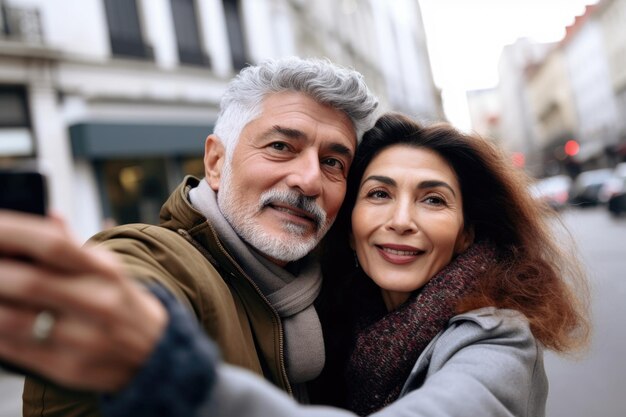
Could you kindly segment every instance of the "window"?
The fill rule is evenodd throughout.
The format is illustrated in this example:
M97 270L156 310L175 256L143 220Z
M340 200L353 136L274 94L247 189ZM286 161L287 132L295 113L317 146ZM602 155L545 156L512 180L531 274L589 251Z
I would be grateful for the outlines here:
M143 158L141 159L133 159L105 160L98 164L97 172L104 189L103 201L105 205L104 213L106 218L116 224L139 223L145 223L158 224L160 208L167 198L171 190L168 190L166 175L167 171L165 158Z
M26 88L22 86L0 86L0 157L30 156L34 156L34 143L31 131L31 125L28 107Z
M36 43L41 43L43 40L42 25L39 10L36 8L27 8L8 6L4 1L0 0L0 38L4 37L10 40L22 41Z
M119 56L153 59L153 51L151 47L144 43L141 30L139 17L136 0L105 0L105 6L111 44L112 54Z
M200 38L195 4L195 0L171 0L172 11L177 41L179 59L181 63L200 65L209 65L209 59L203 52Z
M242 28L239 4L239 0L223 0L224 11L229 40L231 49L231 57L235 70L239 70L245 67L247 62L245 50L244 37Z

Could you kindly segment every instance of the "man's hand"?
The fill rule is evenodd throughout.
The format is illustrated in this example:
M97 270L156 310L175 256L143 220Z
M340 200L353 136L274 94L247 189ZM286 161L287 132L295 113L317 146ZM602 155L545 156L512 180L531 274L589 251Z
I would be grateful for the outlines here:
M0 358L41 375L67 387L109 392L120 389L129 381L152 351L163 332L167 321L167 313L159 301L144 289L124 275L123 269L112 253L94 247L83 247L73 238L60 220L0 210Z

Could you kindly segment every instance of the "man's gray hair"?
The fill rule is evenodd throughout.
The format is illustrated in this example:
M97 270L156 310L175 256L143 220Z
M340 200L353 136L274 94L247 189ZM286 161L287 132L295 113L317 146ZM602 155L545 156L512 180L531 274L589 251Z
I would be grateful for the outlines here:
M318 102L342 111L352 120L359 143L364 132L374 125L374 112L378 105L378 100L368 89L361 74L354 70L338 66L325 59L305 59L293 57L278 59L271 59L254 66L244 68L230 83L220 102L220 111L215 127L214 132L220 139L225 148L227 160L229 160L244 127L261 113L263 100L268 94L290 91L304 93Z

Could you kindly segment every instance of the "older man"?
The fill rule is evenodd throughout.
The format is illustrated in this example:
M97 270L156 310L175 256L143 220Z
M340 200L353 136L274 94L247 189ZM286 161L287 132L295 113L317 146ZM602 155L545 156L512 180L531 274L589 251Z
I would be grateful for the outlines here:
M205 180L186 178L161 209L161 225L126 225L99 234L91 240L97 247L80 248L57 221L31 218L10 213L0 213L0 252L20 256L0 259L0 298L10 301L0 306L0 328L7 324L0 355L61 384L110 391L125 385L153 349L167 323L167 314L155 297L148 297L125 277L163 287L193 311L203 329L218 343L224 361L255 371L301 400L307 401L303 384L319 375L325 361L321 326L313 304L321 285L320 267L310 254L331 225L344 198L347 175L359 138L371 122L377 103L358 73L323 61L289 58L246 68L233 80L223 98L215 132L205 140ZM98 415L97 396L70 391L42 379L27 376L24 393L24 415ZM93 381L85 383L86 374L93 375Z

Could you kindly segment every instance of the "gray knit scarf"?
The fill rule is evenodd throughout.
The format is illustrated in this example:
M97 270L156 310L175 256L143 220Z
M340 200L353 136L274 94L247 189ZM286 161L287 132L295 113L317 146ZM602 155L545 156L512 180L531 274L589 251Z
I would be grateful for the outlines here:
M361 311L360 322L357 326L355 344L349 359L346 371L346 379L348 391L348 408L362 416L368 415L396 400L416 361L426 346L437 334L445 328L448 322L456 313L456 306L460 298L474 290L481 276L496 261L495 248L490 243L476 243L457 257L404 303L396 309L380 317L380 312L372 312Z
M189 192L190 203L207 218L215 229L221 241L228 251L255 282L281 317L284 330L286 370L291 383L298 384L311 380L318 376L322 369L325 361L324 344L320 321L313 304L320 291L322 278L319 263L310 255L298 261L288 264L290 271L298 271L293 273L272 263L239 237L223 215L218 207L216 194L204 178L198 186Z

